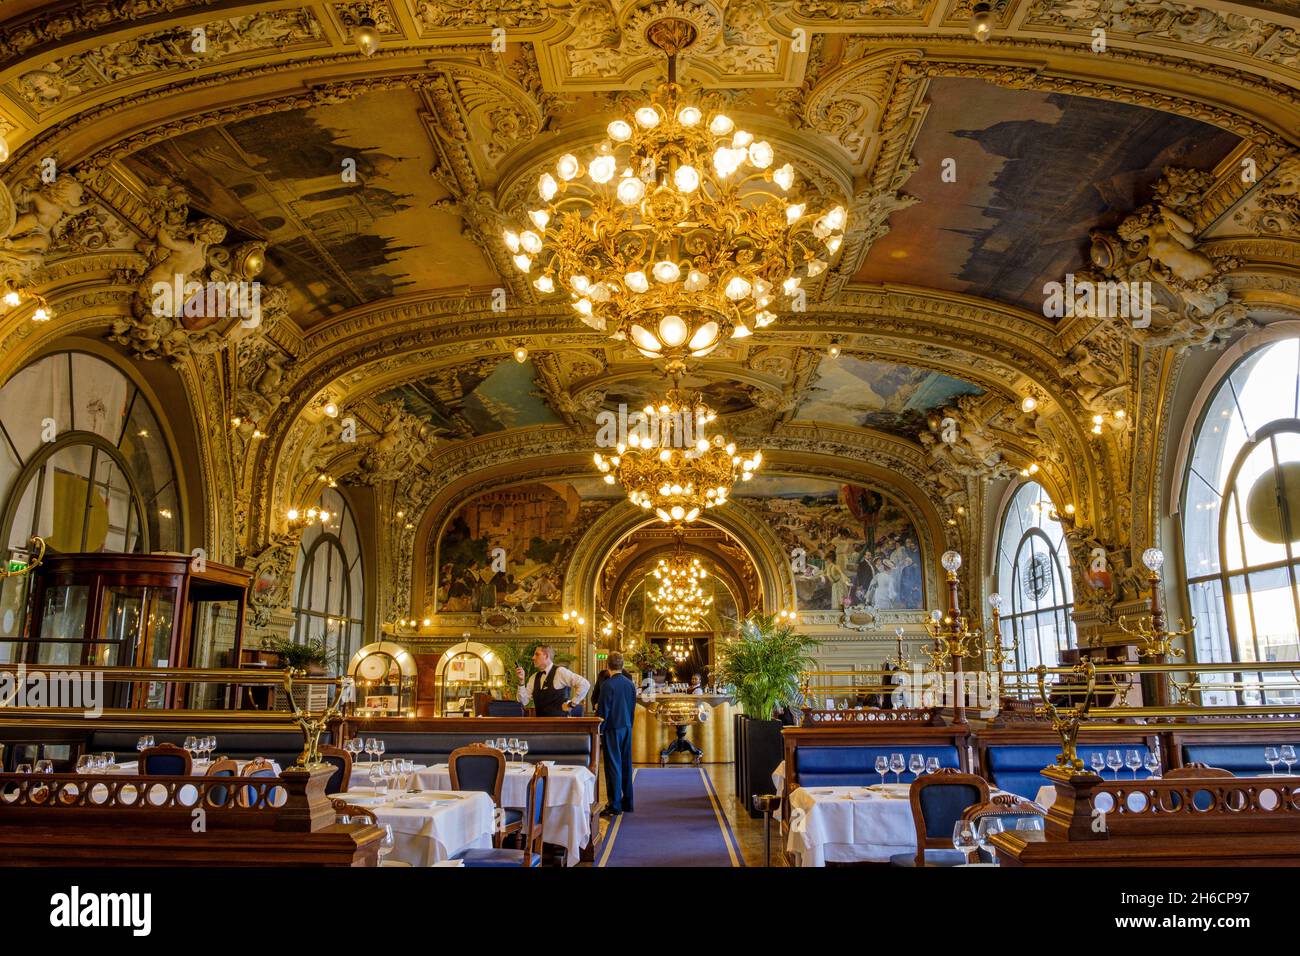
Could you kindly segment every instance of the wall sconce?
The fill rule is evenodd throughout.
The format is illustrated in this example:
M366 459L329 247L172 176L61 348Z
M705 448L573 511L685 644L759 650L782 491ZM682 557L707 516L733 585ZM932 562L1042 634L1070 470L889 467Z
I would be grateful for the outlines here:
M1021 470L1020 474L1022 478L1029 478L1032 476L1037 474L1040 469L1040 467L1035 461Z
M303 511L296 508L288 509L285 516L287 522L291 528L306 527L318 521L324 526L333 516L329 511L313 507Z

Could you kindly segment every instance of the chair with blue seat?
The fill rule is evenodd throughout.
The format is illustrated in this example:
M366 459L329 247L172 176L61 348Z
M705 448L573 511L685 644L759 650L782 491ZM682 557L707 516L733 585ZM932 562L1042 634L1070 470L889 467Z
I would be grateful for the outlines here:
M266 807L273 806L275 795L281 788L277 787L265 789L264 797L259 798L258 788L249 785L241 789L239 796L240 806L249 807L253 806ZM267 777L278 778L279 774L272 762L263 757L256 757L242 768L240 776L245 777Z
M525 716L525 709L523 704L514 700L498 700L494 699L487 702L486 716L493 717L521 718Z
M1032 800L1036 798L1039 791L1048 781L1042 777L1042 770L1055 764L1061 745L1054 744L1010 744L987 747L984 766L979 767L995 788ZM1135 749L1144 759L1149 751L1148 746L1129 742L1110 744L1078 744L1077 753L1086 767L1091 767L1093 754L1100 754L1104 760L1108 750L1117 750L1123 755ZM1151 775L1148 771L1140 770L1138 779L1146 779ZM1130 771L1124 769L1123 773L1126 778Z
M941 866L954 866L966 863L965 854L953 847L953 829L967 807L989 801L989 785L982 777L950 768L943 768L931 774L922 775L911 784L910 799L917 837L917 850L913 853L894 854L890 859L891 865L904 867Z
M961 820L977 826L982 819L995 818L1001 821L1005 830L1016 830L1024 821L1036 818L1042 820L1045 816L1045 812L1038 804L1014 794L1006 793L993 794L987 802L971 806L962 812ZM994 862L992 854L980 849L976 850L980 862Z
M234 759L222 757L215 759L208 768L206 777L232 777L238 775L238 764ZM211 807L224 807L231 804L230 793L231 787L222 785L213 785L206 790L206 804Z
M142 775L159 776L189 776L192 771L192 758L190 753L178 745L167 743L161 743L142 751L139 760L139 770Z
M326 796L346 791L350 786L352 763L352 754L340 748L328 745L320 745L319 750L322 761L334 767L334 771L326 782L325 790Z
M464 850L453 858L462 860L465 867L507 867L511 866L536 867L541 866L543 843L543 812L545 804L548 769L545 765L539 764L534 767L533 775L528 785L526 805L524 812L523 844L522 849L496 847Z
M478 791L487 793L492 797L493 803L504 815L504 826L494 837L494 844L499 847L505 834L522 831L524 813L522 809L502 809L501 798L506 766L505 756L502 752L478 743L455 749L450 755L448 763L452 789L456 791Z
M1200 779L1235 779L1236 775L1230 770L1210 766L1202 762L1193 762L1182 767L1173 769L1164 774L1163 780ZM1192 794L1192 804L1198 811L1207 811L1214 805L1215 799L1214 794L1207 790L1198 790ZM1180 802L1176 794L1170 794L1170 803L1175 806Z
M933 757L938 758L941 768L958 769L961 764L956 746L925 744L921 745L892 743L876 745L803 745L798 747L795 754L798 786L807 787L846 786L866 786L882 782L874 764L878 755L888 757L894 753L901 753L906 762L914 752L927 759ZM917 777L908 768L895 778L891 770L886 782L910 783Z

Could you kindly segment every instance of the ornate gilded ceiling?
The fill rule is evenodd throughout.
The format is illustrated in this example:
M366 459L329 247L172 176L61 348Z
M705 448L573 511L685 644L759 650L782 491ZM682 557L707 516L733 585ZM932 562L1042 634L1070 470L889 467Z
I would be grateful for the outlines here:
M1169 426L1164 410L1185 348L1215 347L1243 326L1300 312L1295 205L1300 130L1300 4L1215 2L1212 9L1164 0L1002 0L993 38L981 45L968 34L969 0L672 0L276 2L129 0L83 3L11 0L0 9L0 125L13 155L0 169L0 276L45 293L59 318L36 327L20 309L0 317L5 375L63 335L108 338L130 358L169 363L183 383L202 454L202 539L227 558L272 565L289 546L281 514L327 476L376 487L394 565L389 605L412 604L411 556L465 497L482 488L587 475L597 415L642 403L662 386L648 365L518 281L498 237L543 164L599 140L606 122L664 74L643 29L666 12L692 21L701 38L680 67L684 81L714 90L738 121L771 141L812 185L852 196L844 253L809 306L745 341L728 343L689 373L734 434L760 439L775 468L831 480L888 482L913 509L922 535L978 552L985 481L1035 465L1055 497L1078 505L1076 538L1120 549L1153 537L1157 452ZM265 320L259 328L156 322L143 303L147 277L174 268L209 280L234 275L249 256L264 259ZM1155 319L1142 328L1109 318L1044 316L1043 286L1071 275L1154 285ZM371 58L357 51L350 34L368 14L384 39Z

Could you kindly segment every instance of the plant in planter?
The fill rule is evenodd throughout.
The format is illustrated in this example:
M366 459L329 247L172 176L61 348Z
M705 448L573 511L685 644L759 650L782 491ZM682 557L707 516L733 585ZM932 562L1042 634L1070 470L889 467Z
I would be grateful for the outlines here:
M668 654L660 647L650 642L646 642L638 647L632 654L630 660L634 667L643 675L652 673L656 674L671 669L672 661Z
M280 655L286 667L293 670L304 671L310 676L325 676L332 670L337 671L341 665L340 655L327 645L323 637L318 636L302 642L297 642L287 638L275 639L265 642L263 648Z
M796 706L799 699L799 674L815 665L810 652L819 642L796 632L791 622L777 620L772 616L754 613L744 622L738 635L721 647L713 680L730 687L745 713L736 717L737 793L751 816L760 815L753 806L753 795L772 793L772 775L783 758L781 722L771 718L774 708L787 705Z

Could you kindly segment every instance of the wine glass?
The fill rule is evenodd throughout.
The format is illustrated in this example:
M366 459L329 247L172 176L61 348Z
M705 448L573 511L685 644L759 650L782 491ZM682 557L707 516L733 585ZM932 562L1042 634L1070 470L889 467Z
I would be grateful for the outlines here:
M367 762L373 763L377 743L375 738L366 738L364 745L364 751L370 759Z
M925 760L924 756L918 753L911 753L909 760L908 769L912 774L914 779L919 778L925 768Z
M1137 750L1130 749L1126 753L1125 762L1125 766L1133 772L1133 780L1137 781L1137 772L1142 766L1142 759Z
M889 760L885 755L881 754L876 757L874 766L876 772L880 774L881 778L881 786L885 786L885 776L890 768L890 764Z
M1123 760L1118 750L1109 750L1106 756L1106 766L1116 775L1112 778L1118 781L1118 772L1123 766Z
M400 769L405 781L405 786L409 792L415 792L419 789L415 786L414 775L414 769L415 765L413 760L408 758L403 758L400 762Z
M1148 750L1144 758L1143 763L1151 778L1160 776L1160 762L1159 758L1155 752Z
M1014 829L1018 831L1043 831L1045 827L1044 818L1037 814L1032 814L1017 817L1015 823Z
M207 738L208 743L207 750L209 762L211 761L218 744L217 738L213 735L209 735Z
M980 849L991 858L995 866L997 862L996 856L990 848L989 841L995 835L1005 830L1004 820L996 816L989 815L981 818L978 823L976 830L976 842Z
M968 820L959 820L954 824L953 833L953 843L955 848L964 854L968 863L971 855L977 846L977 829L973 822Z
M110 765L109 759L110 754L101 753L95 756L93 765L96 772L101 773L108 773Z
M494 748L504 753L507 749L507 739L504 737L497 737Z
M521 761L524 761L529 751L529 744L527 740L521 738L518 742L519 753Z
M896 778L895 783L897 784L901 783L901 774L906 768L906 764L902 753L893 753L890 757L889 767L890 771L895 773Z
M190 754L192 759L194 759L195 753L194 753L197 749L197 738L193 736L188 736L184 738L182 746L185 751Z
M388 855L394 848L394 837L391 825L383 825L383 836L379 846L378 856L381 866L384 857Z
M377 737L376 741L375 752L378 759L382 759L386 749L386 745L383 739Z
M95 760L94 756L89 754L83 754L78 759L75 771L79 774L89 774L94 772Z
M1093 751L1090 758L1090 765L1094 772L1099 776L1104 777L1105 760L1102 754L1098 751Z
M371 761L367 776L370 784L373 789L386 791L387 787L382 768L378 762Z
M940 768L940 759L936 756L931 756L926 759L925 768L925 772L928 774L935 774Z
M48 759L36 760L34 771L38 774L45 773L53 773L54 769L52 760Z
M15 773L21 775L30 775L33 771L32 764L28 763L18 763L15 768Z
M138 753L141 753L150 746L149 742L150 738L147 736L140 736L137 741L135 749L136 749Z
M519 738L509 738L507 742L508 751L516 756L517 760L519 756Z
M1279 754L1282 762L1286 764L1287 770L1287 776L1291 776L1291 766L1296 760L1296 752L1293 745L1288 744L1282 746L1279 750Z
M1265 748L1264 755L1264 759L1270 768L1270 776L1276 775L1276 765L1280 760L1280 755L1277 747L1271 746Z

